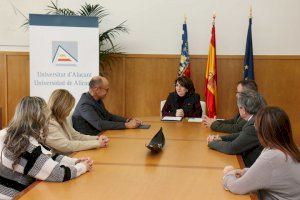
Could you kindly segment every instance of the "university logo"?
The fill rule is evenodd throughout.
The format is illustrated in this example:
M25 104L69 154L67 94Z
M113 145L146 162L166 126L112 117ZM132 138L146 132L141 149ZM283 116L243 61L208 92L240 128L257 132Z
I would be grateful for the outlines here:
M77 66L78 60L78 43L74 41L52 41L52 63L56 66Z

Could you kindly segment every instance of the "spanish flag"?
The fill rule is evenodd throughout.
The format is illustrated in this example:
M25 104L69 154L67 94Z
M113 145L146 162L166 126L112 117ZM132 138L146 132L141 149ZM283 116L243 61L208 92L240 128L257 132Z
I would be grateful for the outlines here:
M216 108L217 88L217 70L216 53L216 49L215 28L215 15L213 18L213 22L212 27L210 44L209 49L209 53L207 63L205 81L205 91L207 110L207 116L211 118L215 117L216 115Z

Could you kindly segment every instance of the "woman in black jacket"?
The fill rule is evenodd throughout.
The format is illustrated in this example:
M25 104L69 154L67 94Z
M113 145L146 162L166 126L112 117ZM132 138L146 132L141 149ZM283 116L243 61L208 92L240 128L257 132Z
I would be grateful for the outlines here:
M202 115L202 111L200 101L200 95L196 93L195 92L194 84L190 78L183 76L179 77L175 80L175 92L170 93L162 110L162 116L169 116L190 117L201 117Z

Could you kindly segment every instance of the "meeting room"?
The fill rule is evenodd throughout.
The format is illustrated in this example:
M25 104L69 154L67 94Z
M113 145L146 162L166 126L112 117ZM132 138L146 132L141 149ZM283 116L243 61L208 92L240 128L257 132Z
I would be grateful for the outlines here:
M300 72L300 0L163 0L129 0L125 1L107 0L0 0L0 200L83 200L191 200L195 199L212 200L300 200Z

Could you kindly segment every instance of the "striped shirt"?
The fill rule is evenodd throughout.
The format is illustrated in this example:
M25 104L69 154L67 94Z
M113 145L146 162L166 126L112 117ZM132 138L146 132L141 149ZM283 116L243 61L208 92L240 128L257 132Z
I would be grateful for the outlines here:
M7 133L6 129L0 130L0 154L1 152L0 161L0 199L11 199L37 179L52 182L64 182L79 176L87 171L86 167L83 163L79 163L75 164L77 159L68 157L62 155L54 154L50 151L40 144L33 137L29 138L30 143L26 151L20 157L20 159L13 169L12 165L14 161L13 154L4 148L4 141Z

